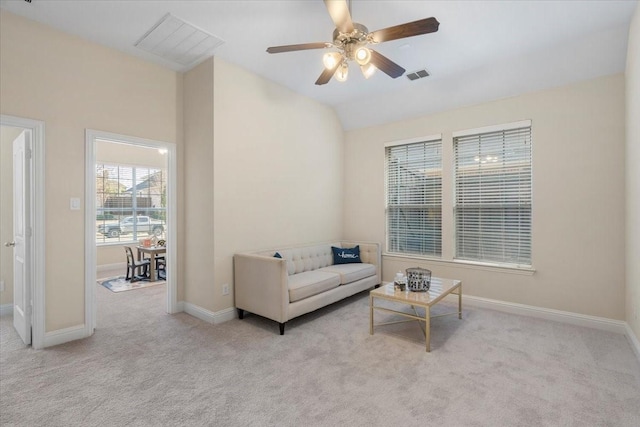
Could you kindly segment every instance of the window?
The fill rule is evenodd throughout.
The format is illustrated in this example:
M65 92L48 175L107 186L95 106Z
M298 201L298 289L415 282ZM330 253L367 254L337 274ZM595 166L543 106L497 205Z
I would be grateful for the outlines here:
M454 160L455 198L454 213L455 235L455 259L531 266L532 174L532 145L530 120L507 126L500 130L491 129L484 132L466 133L454 133Z
M442 216L441 202L442 186L442 140L438 139L421 142L390 146L386 147L386 210L387 232L387 251L396 253L432 256L441 256L442 238L441 230Z
M102 164L96 164L96 237L97 243L115 243L123 241L134 241L152 235L163 238L166 228L166 205L167 175L166 170L157 168Z

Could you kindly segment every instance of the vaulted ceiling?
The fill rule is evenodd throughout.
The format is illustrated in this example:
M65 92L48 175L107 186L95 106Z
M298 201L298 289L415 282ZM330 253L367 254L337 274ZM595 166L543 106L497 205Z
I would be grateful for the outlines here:
M348 80L342 84L334 79L322 87L314 84L323 69L322 61L323 49L273 54L264 51L270 46L315 42L331 42L334 25L322 0L197 1L109 0L76 1L34 0L30 3L20 0L0 0L0 7L31 19L178 71L185 71L194 65L184 66L139 49L135 43L168 13L224 41L212 54L334 108L346 129L359 128L507 97L624 71L629 23L637 4L637 0L503 1L410 1L352 0L351 14L354 21L366 25L371 31L434 16L440 23L439 32L382 43L374 48L410 72L421 69L429 70L430 77L411 81L404 76L393 79L379 71L366 81L356 68L350 71Z

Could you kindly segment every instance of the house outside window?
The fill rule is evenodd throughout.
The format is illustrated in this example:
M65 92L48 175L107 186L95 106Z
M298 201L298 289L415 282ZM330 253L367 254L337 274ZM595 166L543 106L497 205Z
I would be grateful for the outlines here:
M455 198L454 203L455 259L487 263L503 264L526 267L531 266L532 182L532 148L531 121L523 121L502 127L455 133L453 137L454 151L454 176Z
M442 252L442 141L440 135L417 142L395 143L386 147L386 207L387 251L393 253L440 257Z
M97 244L104 244L136 241L142 238L153 236L164 238L166 230L166 208L167 170L156 168L97 163L96 168L96 238Z

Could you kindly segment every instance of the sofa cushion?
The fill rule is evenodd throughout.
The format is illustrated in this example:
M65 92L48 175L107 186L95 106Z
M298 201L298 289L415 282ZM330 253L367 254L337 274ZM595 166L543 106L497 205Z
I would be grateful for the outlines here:
M291 275L314 270L331 265L333 260L331 248L328 244L303 247L283 249L278 250L282 257L287 260L287 266L288 274Z
M340 276L340 284L348 284L367 277L376 275L376 268L373 264L355 263L350 264L344 264L334 265L323 268L317 271L339 274Z
M315 270L294 274L289 276L289 296L290 302L295 302L326 291L338 287L340 283L341 276L334 272Z
M359 246L355 246L354 248L346 248L336 247L332 246L333 264L361 263L360 253Z

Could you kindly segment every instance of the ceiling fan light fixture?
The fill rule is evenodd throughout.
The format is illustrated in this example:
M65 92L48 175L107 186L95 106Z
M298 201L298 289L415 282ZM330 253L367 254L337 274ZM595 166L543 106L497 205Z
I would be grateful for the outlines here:
M347 80L349 68L347 63L345 60L338 68L335 73L334 75L335 79L339 82L344 82Z
M376 68L373 64L369 63L365 65L361 65L360 68L365 79L369 79L375 72Z
M340 62L342 59L342 55L338 52L328 52L323 55L323 63L326 69L330 70L335 68L336 64Z
M371 50L367 46L385 42L413 37L438 31L439 23L435 17L422 19L369 32L366 26L352 21L350 7L351 0L323 0L329 14L335 26L332 42L319 42L277 46L268 47L266 51L270 54L315 49L336 48L337 52L328 52L323 55L323 63L325 68L316 81L315 85L325 85L333 78L341 82L346 82L350 60L356 62L360 67L365 78L369 78L377 69L394 79L404 74L406 70L385 56L375 50ZM422 77L415 73L415 78Z
M368 48L364 47L359 47L355 52L355 60L359 65L363 66L368 64L371 60L371 52Z

